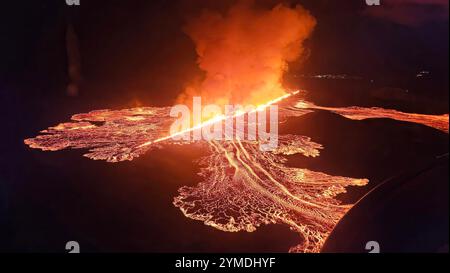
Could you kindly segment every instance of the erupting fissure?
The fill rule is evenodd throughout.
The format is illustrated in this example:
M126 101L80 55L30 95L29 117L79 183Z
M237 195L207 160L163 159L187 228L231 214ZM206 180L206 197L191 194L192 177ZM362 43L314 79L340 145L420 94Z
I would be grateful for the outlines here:
M220 115L200 123L187 129L182 130L154 140L146 142L139 146L139 148L147 146L152 144L171 139L175 139L175 138L184 134L189 133L202 129L203 127L212 125L216 123L221 123L227 120L232 120L239 117L250 114L250 113L260 111L289 97L295 95L299 93L299 91L293 91L292 93L288 93L272 100L268 101L268 102L257 106L256 108L249 111L240 111L235 113L231 115Z

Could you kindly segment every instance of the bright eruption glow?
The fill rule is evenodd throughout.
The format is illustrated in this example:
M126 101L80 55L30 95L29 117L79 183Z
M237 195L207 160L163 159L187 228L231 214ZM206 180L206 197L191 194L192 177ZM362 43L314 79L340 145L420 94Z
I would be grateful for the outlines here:
M261 111L270 106L276 104L285 99L291 96L299 93L299 91L294 91L294 92L286 94L265 103L259 105L253 110L245 112L246 111L240 111L230 116L224 115L220 115L200 123L200 124L196 125L184 130L181 130L177 132L164 137L162 137L152 141L149 141L139 146L140 147L144 147L156 143L170 139L174 139L175 137L180 136L184 134L193 132L193 131L202 129L202 127L208 126L217 123L222 123L228 119L232 119L252 113L252 112Z
M209 154L199 160L201 181L197 186L180 188L178 196L174 198L174 204L189 218L202 221L207 225L229 232L244 231L252 232L260 225L282 223L289 225L291 229L301 235L301 242L289 250L293 252L318 252L329 234L339 220L352 205L343 205L335 198L337 194L345 192L347 186L362 186L367 184L369 180L335 176L304 169L284 166L288 155L301 154L307 157L317 157L323 147L306 136L288 135L280 135L278 149L268 152L261 152L258 141L248 141L236 139L225 141L198 141L197 143L208 148ZM74 115L71 122L59 124L41 132L44 134L24 141L30 147L50 151L54 151L68 148L77 149L84 148L90 151L84 155L92 159L116 162L133 159L150 150L173 144L187 144L191 142L175 141L166 133L173 119L169 115L170 108L142 107L122 110L100 110L87 113ZM296 103L288 95L267 103L266 107L272 103L285 103L279 107L281 121L289 117L298 117L317 109L332 111L349 118L361 119L361 115L373 117L385 117L430 125L429 121L433 116L426 118L416 114L411 114L376 108L360 108L357 116L354 107L344 108L332 108L320 107L304 101ZM448 114L447 117L447 128L443 128L443 123L434 127L448 132Z
M232 5L224 14L206 9L200 16L190 19L184 28L185 33L195 42L199 68L204 72L204 77L196 80L190 84L179 98L180 103L188 104L196 96L204 97L206 103L211 103L220 105L233 104L258 105L285 94L285 90L282 85L282 75L288 68L288 63L298 60L307 55L304 46L304 41L308 39L316 24L315 18L305 9L299 5L293 8L283 4L279 4L270 9L261 8L250 0L241 0Z

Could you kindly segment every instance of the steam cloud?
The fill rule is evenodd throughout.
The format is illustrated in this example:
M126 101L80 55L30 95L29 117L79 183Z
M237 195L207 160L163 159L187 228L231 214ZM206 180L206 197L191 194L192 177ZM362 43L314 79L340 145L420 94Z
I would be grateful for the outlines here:
M224 14L211 11L204 11L200 16L189 21L184 30L195 43L198 56L199 67L205 72L205 77L201 80L188 86L185 91L178 99L183 102L189 101L194 96L202 96L202 100L211 103L223 104L232 103L259 104L284 94L284 90L281 83L283 73L288 69L288 63L299 59L304 52L303 43L311 34L316 24L315 18L305 9L299 5L293 8L280 4L271 9L256 8L253 1L239 1Z

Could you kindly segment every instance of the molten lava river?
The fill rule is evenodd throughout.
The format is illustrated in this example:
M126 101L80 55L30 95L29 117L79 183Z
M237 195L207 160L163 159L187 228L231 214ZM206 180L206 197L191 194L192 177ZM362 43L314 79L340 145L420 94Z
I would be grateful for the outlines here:
M299 244L291 248L289 252L319 252L325 240L336 224L352 206L341 204L336 198L337 194L345 192L347 186L363 186L368 183L368 179L334 176L311 170L284 166L288 155L299 154L308 157L318 157L323 146L306 136L292 135L280 135L277 149L264 152L260 150L258 141L239 140L209 141L196 141L210 150L205 157L199 159L201 181L194 187L183 186L179 190L179 195L174 198L173 204L181 210L186 217L200 221L219 230L231 232L244 231L251 232L263 224L285 223L295 232L299 233L302 239ZM132 109L114 110L98 110L72 116L71 121L43 130L41 135L24 140L29 147L49 151L55 151L68 148L89 150L85 156L91 159L112 162L131 160L151 150L164 148L165 145L184 145L192 142L174 141L168 134L168 129L174 120L169 114L170 107L141 107ZM296 95L278 100L280 123L291 117L298 117L316 110L330 111L350 119L386 118L422 124L448 133L449 115L427 115L406 113L378 108L345 107L341 108L321 107L305 101Z

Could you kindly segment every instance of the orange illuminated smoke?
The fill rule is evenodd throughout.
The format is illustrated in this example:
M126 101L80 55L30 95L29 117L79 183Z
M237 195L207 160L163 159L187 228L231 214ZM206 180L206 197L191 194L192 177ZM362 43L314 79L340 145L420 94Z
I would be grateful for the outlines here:
M179 195L174 198L174 205L180 209L186 217L204 222L208 225L227 232L246 231L250 232L265 224L286 224L301 236L299 244L290 248L291 252L318 252L325 240L336 224L352 205L343 205L335 198L337 194L345 192L347 186L362 186L368 183L368 179L363 179L335 176L306 169L289 167L285 165L288 155L299 154L308 157L317 157L323 147L306 136L290 135L280 135L278 149L267 152L262 152L257 141L232 140L216 141L200 141L196 143L206 146L210 153L199 160L201 181L195 186L186 186L179 189ZM174 141L168 134L169 128L173 119L169 115L170 108L142 107L122 110L101 110L72 116L72 121L48 128L37 137L25 140L26 144L33 148L52 151L68 148L90 150L84 155L92 159L113 162L131 160L150 150L173 144L187 144L187 142ZM320 107L304 101L296 103L290 98L283 96L271 102L279 104L279 116L281 121L286 118L307 114L316 108L336 112L346 117L356 119L381 117L421 123L448 132L448 116L426 116L376 108L332 108Z
M193 40L198 57L197 61L200 69L204 72L204 76L191 83L179 97L179 101L188 105L194 96L200 96L207 102L220 105L231 104L258 105L285 94L285 90L282 85L282 76L288 68L288 63L302 59L305 55L304 42L309 38L316 24L316 20L309 11L299 5L294 6L279 4L271 8L264 8L254 3L259 1L237 0L223 13L212 10L204 10L199 16L189 19L184 28L185 33Z

